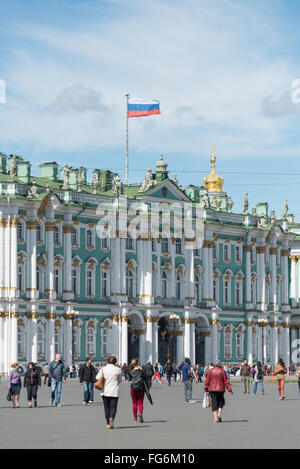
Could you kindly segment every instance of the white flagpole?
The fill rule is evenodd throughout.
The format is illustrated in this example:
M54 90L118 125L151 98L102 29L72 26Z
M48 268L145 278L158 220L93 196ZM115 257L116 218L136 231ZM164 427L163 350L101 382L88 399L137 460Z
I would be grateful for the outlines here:
M125 180L127 187L129 184L129 156L128 145L129 147L128 140L128 106L129 94L126 94L127 102L127 104L126 109L127 107L126 116L126 161L125 176Z

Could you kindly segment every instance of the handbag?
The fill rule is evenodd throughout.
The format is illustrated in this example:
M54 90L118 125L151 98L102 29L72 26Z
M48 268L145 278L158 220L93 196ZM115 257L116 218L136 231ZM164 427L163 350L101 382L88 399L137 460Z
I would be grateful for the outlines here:
M9 388L7 396L7 401L10 402L11 402L12 398L11 391L11 389Z
M94 388L100 391L103 389L104 385L104 376L103 371L100 377L97 381L94 386L96 387Z
M210 407L211 406L211 402L209 394L205 394L203 400L202 408L206 409Z

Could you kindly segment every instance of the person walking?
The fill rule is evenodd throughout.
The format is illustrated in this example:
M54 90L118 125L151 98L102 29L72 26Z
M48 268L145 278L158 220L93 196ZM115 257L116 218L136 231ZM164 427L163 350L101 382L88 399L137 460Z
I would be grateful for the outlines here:
M97 373L95 368L92 363L92 359L87 357L85 364L81 366L79 370L79 374L80 384L83 385L84 395L83 406L89 406L93 403L94 399L94 384L96 381L96 377Z
M285 376L287 373L287 368L285 364L282 359L283 358L279 358L279 360L275 367L274 373L276 377L277 383L278 393L280 397L280 400L284 400L285 398L284 392Z
M254 384L253 389L253 395L256 395L258 384L260 384L261 392L263 396L264 394L264 377L265 375L263 367L260 361L258 361L255 366L254 368L253 375L253 380Z
M46 362L43 369L44 377L44 385L48 384L47 383L47 382L49 375L49 364L47 363Z
M159 366L156 362L154 365L154 374L152 380L152 382L155 382L156 378L158 378L160 383L161 383L161 379L159 371Z
M165 366L164 371L165 372L168 384L168 386L171 386L171 381L173 369L170 358L168 360Z
M11 365L11 369L9 377L9 388L11 396L13 409L14 408L19 408L19 403L20 391L22 386L21 377L21 372L19 371L19 367L18 363L14 363L12 364Z
M148 361L145 365L144 369L144 373L146 378L147 384L149 389L151 389L152 383L152 378L154 375L154 370L152 364L149 362Z
M138 420L138 415L140 423L144 423L143 412L143 404L145 392L145 386L144 382L146 381L144 370L141 368L139 360L136 358L131 361L129 368L130 370L131 385L130 383L130 392L132 400L132 404L134 420L136 423Z
M118 401L119 395L119 386L122 381L122 371L120 367L116 366L117 360L115 356L110 356L108 359L107 365L102 367L97 376L96 375L96 380L99 380L103 375L103 387L101 393L104 405L104 409L105 417L107 423L106 428L109 429L114 429L114 423L117 412Z
M222 423L222 410L225 404L224 394L226 389L233 395L231 387L230 382L219 360L216 360L214 365L208 372L206 376L204 389L205 388L205 393L209 393L211 399L212 411L214 415L214 423Z
M242 366L241 365L240 376L244 384L244 394L248 393L249 394L250 394L250 390L251 374L251 368L249 365L247 360L244 360L244 362Z
M34 401L34 407L37 407L37 397L38 389L40 389L41 385L41 376L39 370L38 370L33 362L30 362L28 365L27 370L24 376L24 383L23 381L24 388L27 388L27 392L28 404L29 408L32 408L32 398Z
M61 355L57 353L55 361L50 362L49 368L49 377L51 380L51 396L50 405L53 406L54 402L56 407L61 407L60 399L61 400L62 383L66 384L66 378L67 373L62 360L61 359Z
M173 373L174 381L176 384L177 380L177 377L178 371L177 367L175 363L174 362L172 366L173 368Z
M182 367L182 379L184 386L184 395L185 403L195 403L196 401L192 399L192 388L193 372L191 367L191 363L189 358L185 358L185 361L183 366Z

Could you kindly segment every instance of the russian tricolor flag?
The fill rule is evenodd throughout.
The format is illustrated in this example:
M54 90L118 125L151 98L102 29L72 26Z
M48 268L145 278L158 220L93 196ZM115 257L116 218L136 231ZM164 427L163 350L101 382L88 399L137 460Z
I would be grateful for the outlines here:
M158 100L143 99L135 98L129 98L128 101L128 117L134 117L147 116L156 114L160 114L160 104Z

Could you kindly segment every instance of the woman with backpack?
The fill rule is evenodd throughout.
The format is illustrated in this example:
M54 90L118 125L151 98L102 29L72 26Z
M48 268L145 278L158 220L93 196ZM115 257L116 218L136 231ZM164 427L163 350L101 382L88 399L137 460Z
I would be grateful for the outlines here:
M256 395L258 383L260 384L261 392L263 396L264 394L264 383L263 385L264 377L264 371L262 365L260 361L257 361L257 362L254 368L253 378L254 384L253 391L253 395Z
M130 378L131 380L130 391L132 402L134 421L136 422L138 421L137 414L137 410L139 413L139 419L140 423L144 423L143 414L143 404L145 392L145 381L146 379L144 371L141 367L138 359L136 358L131 361L129 368L130 370Z
M37 407L37 393L41 386L41 378L40 373L36 368L34 362L29 362L28 367L24 377L24 385L27 389L28 404L29 408L32 408L32 397L34 401L34 407Z

